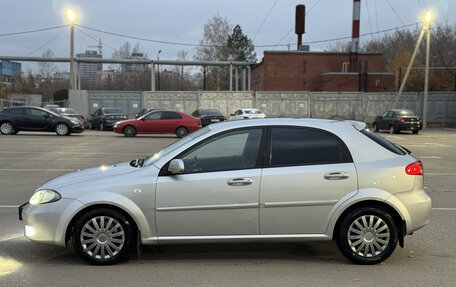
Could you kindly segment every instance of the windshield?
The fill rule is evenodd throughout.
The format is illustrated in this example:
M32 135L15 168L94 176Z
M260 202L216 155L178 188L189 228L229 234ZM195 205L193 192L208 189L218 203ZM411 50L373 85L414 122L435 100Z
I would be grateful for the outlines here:
M148 156L145 158L142 166L148 166L155 163L157 161L164 156L165 156L176 149L203 135L210 131L209 125L205 127L199 130L171 144L152 156Z

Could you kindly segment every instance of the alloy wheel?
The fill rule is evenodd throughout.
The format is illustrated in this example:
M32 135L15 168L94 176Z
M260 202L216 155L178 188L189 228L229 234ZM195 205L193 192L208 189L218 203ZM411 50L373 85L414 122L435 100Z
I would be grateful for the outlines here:
M14 129L11 123L7 122L5 122L1 124L0 128L0 132L3 134L8 135L13 133L14 131Z
M69 129L67 125L63 124L58 124L56 127L56 131L57 135L63 136L68 134L69 133Z

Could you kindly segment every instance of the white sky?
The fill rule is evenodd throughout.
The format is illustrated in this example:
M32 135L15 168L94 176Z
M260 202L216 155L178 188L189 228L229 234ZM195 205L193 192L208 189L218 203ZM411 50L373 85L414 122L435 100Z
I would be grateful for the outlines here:
M76 24L120 34L162 41L198 44L203 35L203 25L216 14L226 17L233 26L239 24L247 36L254 40L255 45L266 45L291 43L291 49L296 49L296 37L294 33L295 7L298 3L306 5L306 33L303 37L303 43L350 36L353 4L352 0L198 0L169 0L165 1L139 0L124 1L114 0L0 0L1 13L0 22L0 35L4 34L58 26L68 24L64 14L67 7L74 7L78 14ZM421 16L426 9L432 9L435 15L435 21L454 25L456 21L456 0L361 0L361 34L399 27L421 21ZM45 49L51 49L57 57L69 57L70 29L61 28L55 30L12 36L0 36L0 55L11 56L40 56ZM98 44L95 40L81 32L82 31L97 39L101 38L104 44L103 51L104 58L111 58L113 52L128 40L132 44L140 43L140 47L152 58L156 59L158 50L161 50L160 59L175 60L179 51L186 50L191 60L196 49L191 47L156 43L127 39L76 27L75 32L75 54L83 52L87 49L97 49L89 46ZM258 60L262 60L263 50L284 50L288 47L279 47L256 48ZM329 43L310 44L310 50L319 51L329 48ZM36 69L36 63L23 63L23 70ZM376 35L361 37L361 43L370 39Z

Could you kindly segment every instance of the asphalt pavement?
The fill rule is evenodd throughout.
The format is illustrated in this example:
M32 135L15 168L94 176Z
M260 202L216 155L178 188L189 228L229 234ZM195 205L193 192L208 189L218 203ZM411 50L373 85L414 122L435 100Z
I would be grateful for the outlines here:
M391 257L382 264L371 266L354 265L342 256L334 242L240 244L211 244L144 247L142 257L132 253L128 261L112 266L90 266L80 259L71 247L65 248L37 244L26 239L23 235L23 223L18 220L17 206L28 200L34 190L47 180L74 170L131 160L147 154L152 154L178 139L174 136L161 136L143 135L132 138L127 138L109 131L88 131L67 137L59 137L52 133L34 133L22 132L14 136L0 136L0 286L218 286L446 286L456 286L456 253L454 232L456 225L456 130L428 129L416 135L405 132L398 134L378 133L391 141L403 145L412 151L412 155L421 160L424 165L426 190L433 200L433 210L430 224L405 239L405 248L398 247Z

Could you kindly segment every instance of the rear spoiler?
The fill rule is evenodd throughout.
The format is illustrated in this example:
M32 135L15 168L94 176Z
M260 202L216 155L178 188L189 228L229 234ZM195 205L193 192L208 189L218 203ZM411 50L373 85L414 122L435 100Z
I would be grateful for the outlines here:
M362 130L366 127L366 123L365 122L350 120L345 120L345 122L347 122L353 125L356 129L360 131Z

